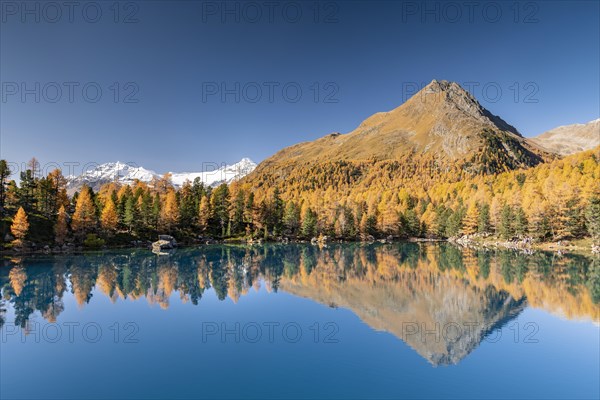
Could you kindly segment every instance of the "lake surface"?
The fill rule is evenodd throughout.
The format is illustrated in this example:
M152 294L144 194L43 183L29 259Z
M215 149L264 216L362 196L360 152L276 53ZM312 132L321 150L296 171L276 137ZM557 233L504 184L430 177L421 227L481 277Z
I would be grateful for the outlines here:
M565 256L539 252L529 256L509 251L463 250L448 244L397 243L384 245L343 244L320 248L309 245L219 246L177 250L169 256L157 256L147 251L115 251L78 255L42 256L6 260L0 267L1 304L0 391L1 399L170 398L503 398L600 398L600 380L600 260L571 255Z

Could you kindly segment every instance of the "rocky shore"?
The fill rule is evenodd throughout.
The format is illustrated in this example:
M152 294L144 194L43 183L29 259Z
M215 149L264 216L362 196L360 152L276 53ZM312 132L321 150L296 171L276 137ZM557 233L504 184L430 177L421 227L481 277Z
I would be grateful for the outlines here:
M160 234L157 241L141 240L134 240L127 244L116 246L104 245L92 248L72 243L65 243L61 245L39 245L29 242L17 247L0 249L1 254L60 254L79 253L87 251L134 248L147 249L159 255L165 255L178 247L219 244L237 244L260 245L267 243L289 244L294 243L309 243L316 246L325 247L331 243L349 243L353 242L370 243L382 243L409 242L424 243L449 242L465 248L508 249L519 251L530 254L537 250L557 252L558 253L577 252L589 255L600 255L600 245L576 243L564 240L555 242L538 242L531 237L515 238L511 240L500 240L489 235L465 235L445 239L423 238L400 238L391 236L377 239L370 235L362 236L353 241L334 238L324 235L313 237L309 240L284 237L273 238L266 241L262 238L235 238L222 240L209 237L199 237L192 242L178 243L173 236Z
M487 235L473 234L475 235L464 235L457 237L449 238L448 241L464 247L475 248L491 248L489 249L501 248L521 251L530 254L537 250L548 251L553 251L558 253L575 252L580 252L588 254L600 254L600 246L592 243L584 245L566 240L551 242L540 242L530 237L514 238L510 240L503 240Z

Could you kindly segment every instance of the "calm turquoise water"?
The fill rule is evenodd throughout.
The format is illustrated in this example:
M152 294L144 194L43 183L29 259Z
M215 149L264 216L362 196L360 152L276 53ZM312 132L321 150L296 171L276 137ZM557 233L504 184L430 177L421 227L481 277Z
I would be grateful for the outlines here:
M404 244L384 245L335 245L321 249L308 245L246 247L216 246L178 251L169 256L158 257L147 251L108 252L73 256L48 256L9 260L0 267L2 341L0 345L0 398L76 399L91 398L487 398L600 398L600 351L599 309L600 293L600 264L598 260L541 253L527 256L509 252L464 251L449 245Z

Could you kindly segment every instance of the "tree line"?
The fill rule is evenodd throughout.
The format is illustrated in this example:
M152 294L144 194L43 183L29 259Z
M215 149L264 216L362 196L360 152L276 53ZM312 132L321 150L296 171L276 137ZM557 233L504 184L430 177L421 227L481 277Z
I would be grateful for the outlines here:
M66 179L58 168L44 177L39 174L39 164L35 158L29 162L28 169L19 174L20 183L10 179L11 173L5 160L0 160L0 211L2 215L2 239L12 239L12 245L21 246L29 241L50 244L76 243L91 246L128 244L133 240L154 240L159 233L171 234L184 243L211 238L310 239L323 234L335 239L354 240L385 237L404 238L413 237L444 238L475 234L492 235L504 239L530 237L542 241L590 237L600 242L600 168L598 149L522 170L510 171L493 175L465 175L455 170L438 172L428 164L426 168L418 165L405 166L387 162L350 163L344 162L298 167L282 182L266 174L214 188L205 185L198 179L175 188L168 173L148 183L137 181L131 185L121 185L115 182L104 184L96 191L85 185L71 197L67 196Z

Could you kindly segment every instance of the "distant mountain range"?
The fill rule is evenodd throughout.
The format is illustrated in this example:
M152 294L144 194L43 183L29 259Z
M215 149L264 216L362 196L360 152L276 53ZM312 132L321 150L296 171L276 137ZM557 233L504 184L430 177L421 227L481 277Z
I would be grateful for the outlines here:
M132 184L137 180L148 183L155 179L159 179L162 175L147 169L120 162L112 162L98 165L94 168L86 171L80 175L67 177L67 189L70 194L78 190L85 184L95 190L99 189L101 185L111 182L117 182L121 184ZM204 165L201 172L197 172L171 173L174 186L181 187L186 180L192 182L198 177L205 185L212 186L217 186L222 183L230 183L243 177L254 170L256 164L248 158L244 158L233 165L224 165L220 166L212 164L208 164Z
M584 124L575 124L557 127L538 136L529 140L547 151L559 154L564 156L582 151L589 150L600 145L600 118Z
M558 127L534 138L524 138L516 128L484 108L471 94L454 82L434 80L404 103L391 111L377 113L364 120L356 129L346 134L332 133L314 141L300 143L283 149L258 165L246 157L234 165L206 166L202 172L171 173L173 184L178 188L187 180L192 181L197 177L206 185L213 186L234 181L245 177L246 182L259 185L283 182L290 171L302 166L316 166L333 162L397 161L411 164L433 165L439 169L456 168L473 173L495 173L533 166L558 157L593 148L600 145L600 119L584 124L578 124ZM130 184L138 180L149 183L161 175L147 169L117 162L103 164L78 176L68 177L68 190L72 193L84 184L96 189L105 183L116 181L123 184ZM306 168L302 173L312 171Z

